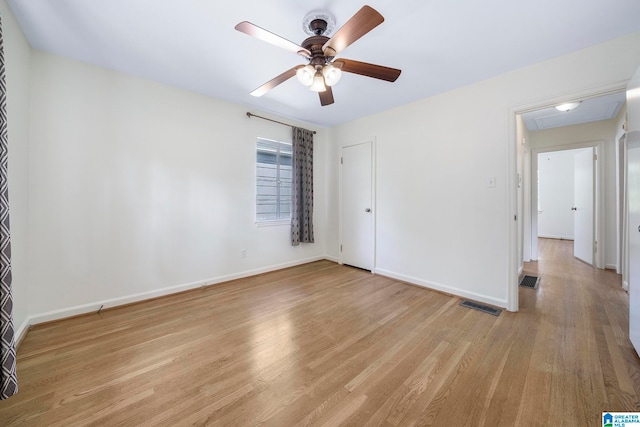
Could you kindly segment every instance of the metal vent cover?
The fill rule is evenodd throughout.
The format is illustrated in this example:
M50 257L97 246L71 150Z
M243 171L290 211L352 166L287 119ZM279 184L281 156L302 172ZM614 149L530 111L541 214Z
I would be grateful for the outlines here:
M539 277L525 275L522 279L519 285L520 286L532 289L537 289L540 279Z
M461 307L462 306L473 309L490 314L495 316L499 316L502 310L486 305L478 303L469 300L465 300L460 303Z

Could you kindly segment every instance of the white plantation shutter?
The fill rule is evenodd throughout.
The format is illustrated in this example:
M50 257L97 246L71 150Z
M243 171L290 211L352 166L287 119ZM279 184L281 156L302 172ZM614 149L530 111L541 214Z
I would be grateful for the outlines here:
M256 176L256 221L260 222L267 221L289 220L291 216L291 190L292 168L292 144L264 139L257 139Z

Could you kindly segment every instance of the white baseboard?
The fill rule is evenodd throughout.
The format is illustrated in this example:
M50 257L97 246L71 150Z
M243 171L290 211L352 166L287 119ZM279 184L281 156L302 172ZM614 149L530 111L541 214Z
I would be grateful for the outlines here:
M339 258L337 257L329 256L325 256L324 259L337 263L339 263Z
M405 275L382 269L376 269L374 274L377 274L406 282L412 284L446 293L499 307L506 309L508 305L507 300L499 299L485 295L472 292L442 284L431 282Z
M14 341L17 347L21 342L26 335L30 327L31 323L31 319L29 316L28 318L24 320L22 324L14 331Z
M613 264L605 264L605 269L613 270L617 271L617 265Z
M627 293L629 289L629 285L628 282L624 281L623 280L622 285L623 290L627 291Z
M318 256L246 271L197 281L145 292L105 300L97 301L86 304L61 309L33 315L29 317L21 326L20 333L25 333L29 326L93 312L97 312L101 309L105 309L173 294L206 286L209 286L233 280L252 276L273 271L321 260L329 258L322 256Z

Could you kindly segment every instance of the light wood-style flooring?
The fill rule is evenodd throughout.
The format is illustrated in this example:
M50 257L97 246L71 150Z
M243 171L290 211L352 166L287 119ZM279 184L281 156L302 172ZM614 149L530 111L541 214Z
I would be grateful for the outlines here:
M327 261L322 261L32 328L18 351L19 394L0 403L0 426L38 426L180 426L199 425L336 426L527 426L532 425L599 426L602 411L640 411L640 361L628 339L628 296L620 287L620 277L610 271L596 270L572 258L572 241L540 240L541 261L526 265L526 273L543 277L538 290L520 288L520 312L504 312L497 317L459 306L460 299Z

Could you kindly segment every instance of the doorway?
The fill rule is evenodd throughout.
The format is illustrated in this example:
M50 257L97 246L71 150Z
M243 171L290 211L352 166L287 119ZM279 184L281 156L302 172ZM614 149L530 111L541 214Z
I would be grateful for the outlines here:
M606 169L608 174L605 180L605 162L609 167L614 155L611 151L614 145L606 143L609 151L605 152L605 142L614 142L615 132L612 128L603 135L602 129L593 130L594 122L621 119L618 113L624 102L624 88L619 83L580 93L568 94L540 103L515 107L510 110L510 130L512 137L508 146L510 159L507 173L515 178L508 183L509 199L513 210L508 227L509 233L509 282L507 286L508 310L518 311L518 288L519 279L523 273L523 262L538 259L537 235L537 196L534 192L534 186L537 186L537 156L538 152L565 150L594 147L599 158L595 170L595 195L596 201L594 241L598 242L598 250L595 254L593 263L596 268L605 268L605 247L611 250L605 241L605 208L610 218L615 218L615 213L611 214L609 206L615 210L615 189L611 190L607 186L607 200L604 199L604 184L609 182L611 169ZM533 113L535 121L549 128L558 127L562 129L561 133L572 134L567 138L560 138L555 134L556 140L532 144L528 126L525 126L523 117ZM565 114L568 118L572 113L552 111L555 106L570 100L578 101L579 108L574 111L579 111L592 103L599 104L599 114L594 110L583 109L573 123L561 124L563 118L556 113ZM607 257L607 268L615 268L614 261ZM556 133L551 129L542 132Z
M590 265L594 265L595 239L595 206L594 163L596 162L595 147L577 149L539 152L537 156L537 169L533 169L536 174L537 194L534 210L537 210L537 233L532 234L538 238L546 238L572 241L574 257ZM533 244L539 245L536 238Z
M597 141L563 145L538 149L533 149L531 159L532 165L531 169L532 173L530 178L532 198L531 208L531 261L537 260L539 252L537 238L540 234L538 206L536 202L539 198L538 178L537 174L539 169L538 158L540 153L554 153L566 151L572 151L576 153L591 151L588 156L595 156L595 165L593 169L594 178L593 199L593 218L589 220L589 225L585 226L583 222L582 230L588 226L593 230L592 235L582 239L578 242L581 246L577 257L597 268L604 269L604 209L603 202L604 174L602 157L604 150L604 141ZM574 217L578 218L585 210L581 210L578 214L572 210ZM584 252L590 252L593 256L586 256ZM545 236L543 232L541 237L555 237L553 236ZM543 211L544 216L544 206L541 206ZM588 239L588 249L586 243Z

